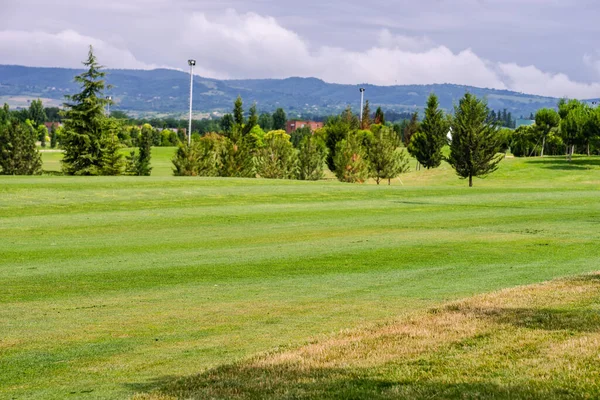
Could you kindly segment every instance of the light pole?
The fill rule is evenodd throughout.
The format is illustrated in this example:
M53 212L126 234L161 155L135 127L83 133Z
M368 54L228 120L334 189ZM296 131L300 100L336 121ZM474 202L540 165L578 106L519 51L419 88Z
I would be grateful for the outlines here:
M360 121L362 125L363 113L363 108L364 96L365 88L360 87L359 90L361 94L361 103L359 117L360 115Z
M112 97L110 96L106 96L107 104L107 110L106 112L108 117L110 117L110 104L112 101Z
M191 59L187 61L190 68L190 92L189 111L189 115L188 136L188 145L192 146L191 145L192 123L192 109L193 87L193 71L194 67L196 64L196 60Z

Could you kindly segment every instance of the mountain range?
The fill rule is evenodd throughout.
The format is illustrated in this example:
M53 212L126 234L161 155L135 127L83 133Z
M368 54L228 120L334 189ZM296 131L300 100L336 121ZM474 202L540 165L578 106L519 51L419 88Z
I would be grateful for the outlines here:
M529 115L544 107L555 107L559 99L507 91L449 84L382 86L332 84L313 78L220 80L194 76L194 112L207 115L229 112L236 97L241 94L246 106L256 101L259 111L271 112L281 106L290 116L313 115L327 115L339 112L349 104L357 112L360 106L359 86L366 88L365 99L370 100L372 111L379 105L386 111L404 112L423 109L429 94L433 92L437 94L442 108L450 111L466 91L487 99L490 109L497 110L506 109L516 118ZM107 70L106 82L113 87L105 93L112 96L115 103L112 108L125 111L133 115L185 115L189 106L189 73L177 70L158 69L154 70ZM0 65L0 102L5 102L14 107L25 107L33 99L41 98L46 106L61 105L65 95L76 93L79 89L73 78L83 71L75 69L27 67L23 66Z

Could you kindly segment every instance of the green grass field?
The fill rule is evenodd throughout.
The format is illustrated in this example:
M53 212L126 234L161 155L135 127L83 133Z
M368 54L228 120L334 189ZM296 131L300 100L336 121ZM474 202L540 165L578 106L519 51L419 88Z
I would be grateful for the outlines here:
M92 399L126 398L135 393L151 391L190 375L279 348L295 348L311 340L334 336L343 329L366 327L447 302L490 291L598 270L600 229L600 159L578 157L569 167L563 159L505 159L499 171L470 189L445 166L437 170L412 172L390 186L340 184L334 181L310 182L170 177L170 159L175 149L155 149L153 177L0 177L0 357L0 398L47 399L80 398ZM58 170L60 153L44 153L45 170Z

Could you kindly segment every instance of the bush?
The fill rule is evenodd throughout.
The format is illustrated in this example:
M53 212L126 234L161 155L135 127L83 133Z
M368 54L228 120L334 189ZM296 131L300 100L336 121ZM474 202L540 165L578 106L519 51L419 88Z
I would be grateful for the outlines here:
M260 148L256 151L255 163L257 172L261 177L271 179L292 179L296 177L298 170L298 159L297 150L295 150L290 140L290 136L282 131L271 131L264 136L264 147Z
M358 134L349 134L346 139L339 142L336 147L336 153L334 158L335 172L337 179L343 182L354 183L362 183L368 179L370 170L370 166L367 157L366 151L362 143L362 137Z
M324 168L328 151L324 140L320 137L316 135L311 135L303 138L299 145L299 155L298 153L299 162L298 179L303 180L319 180L323 178L324 174Z

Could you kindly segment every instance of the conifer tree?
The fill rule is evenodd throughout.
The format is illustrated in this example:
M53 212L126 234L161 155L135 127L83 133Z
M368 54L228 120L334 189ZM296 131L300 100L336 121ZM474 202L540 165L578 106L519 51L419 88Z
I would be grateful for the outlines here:
M201 160L201 154L200 143L197 141L192 141L190 146L187 141L182 141L179 145L175 155L172 161L174 168L173 172L175 176L199 176L199 168Z
M385 125L385 117L381 107L378 107L375 114L374 123L376 124Z
M443 111L439 109L439 104L437 96L431 94L428 99L424 118L419 127L419 130L412 137L408 147L410 154L414 156L418 161L422 165L427 169L439 167L443 158L442 151L443 146L447 143L447 134L449 129L449 125L448 121L445 117Z
M281 108L277 108L272 118L273 118L273 122L272 129L275 130L286 130L287 118L285 111Z
M29 116L28 117L32 122L34 126L38 126L42 124L47 121L47 117L41 100L37 99L32 101L29 108L28 112Z
M228 136L232 133L233 129L235 123L232 115L230 114L226 114L222 117L221 122L221 128L223 132L224 133Z
M346 139L342 140L337 144L334 159L336 177L342 182L355 183L362 183L367 180L369 176L370 168L366 150L363 145L360 136L354 133L349 133Z
M409 145L413 135L418 131L419 127L418 116L418 112L414 112L412 115L410 120L406 126L403 132L403 140L404 144L407 149Z
M35 139L30 130L23 124L16 121L11 122L0 126L0 173L4 175L36 175L42 173L42 165L41 156L36 147Z
M81 85L81 92L67 98L65 117L65 135L62 141L62 146L65 150L62 162L63 171L69 175L99 175L102 166L103 150L102 136L103 136L104 107L107 101L102 94L105 87L104 77L105 73L101 71L102 67L98 63L91 46L90 47L87 60L83 63L88 69L81 74L75 77L75 81Z
M404 150L398 149L396 144L395 135L390 129L384 127L374 134L374 139L368 149L369 163L371 167L371 177L373 177L379 186L381 180L387 179L389 184L391 184L391 180L399 176L400 174L408 171L408 158Z
M290 140L290 135L281 130L279 131L272 131L267 133L264 138L264 147L260 148L256 151L255 163L257 172L260 177L270 179L292 179L296 177L298 166L298 160L297 151L293 146Z
M46 146L46 138L48 134L48 130L44 124L38 126L37 131L37 135L40 142L40 146L43 148L47 147Z
M121 127L118 121L113 118L109 118L105 120L105 128L106 134L103 138L103 155L101 171L100 172L102 175L113 176L121 175L124 165L123 154L120 152L121 146L117 136Z
M234 108L233 113L234 123L240 127L244 124L244 117L243 104L241 96L238 96L235 102L234 103Z
M256 103L254 103L250 109L248 119L243 129L243 135L245 136L249 134L252 130L258 123L258 116L257 112Z
M299 148L299 164L298 179L303 180L321 180L324 176L324 168L328 150L324 140L318 135L312 134L314 135L306 136L300 141Z
M52 149L56 148L57 144L57 133L56 129L54 125L52 125L50 132L50 146Z
M362 111L361 129L366 130L370 129L371 121L371 116L370 118L371 113L370 109L369 100L366 100L364 107Z
M503 156L498 154L501 146L501 138L496 124L489 121L487 107L484 101L478 99L473 95L467 92L455 108L455 114L452 124L452 138L450 146L450 155L447 160L461 178L469 180L469 187L473 186L473 177L482 177L496 170Z

